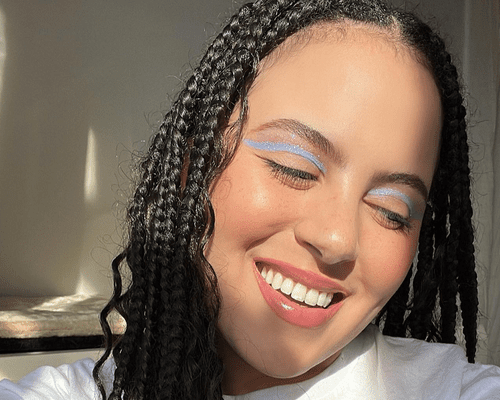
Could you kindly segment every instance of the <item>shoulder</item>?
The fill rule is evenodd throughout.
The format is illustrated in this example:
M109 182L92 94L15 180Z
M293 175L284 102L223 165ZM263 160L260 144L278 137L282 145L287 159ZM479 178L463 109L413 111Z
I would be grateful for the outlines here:
M34 399L47 399L56 400L60 399L91 400L96 400L101 398L100 394L92 376L92 371L94 367L94 360L88 359L83 359L71 364L65 364L56 368L47 366L39 368L22 378L16 383L6 380L0 381L0 398L6 400L23 399L27 398ZM107 377L111 378L113 366L113 362L107 362L103 370L104 374L105 386L108 386Z
M464 370L462 385L461 399L500 399L500 367L492 365L472 364L467 364L467 366Z
M494 366L468 363L463 350L458 345L437 343L430 343L415 339L389 337L382 335L376 327L369 327L363 333L365 340L373 343L372 354L374 365L385 383L385 389L391 398L403 398L394 395L412 398L418 394L418 398L427 399L500 399L500 367Z

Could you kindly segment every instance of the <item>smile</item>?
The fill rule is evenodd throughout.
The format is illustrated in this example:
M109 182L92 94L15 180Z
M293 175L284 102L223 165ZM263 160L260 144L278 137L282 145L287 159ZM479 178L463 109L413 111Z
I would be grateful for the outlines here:
M341 301L343 297L342 293L336 292L327 292L308 287L298 282L294 282L290 277L284 277L281 273L269 268L263 267L260 274L273 289L281 291L283 294L288 295L295 301L304 303L310 306L317 306L327 308L330 304L335 303Z
M258 258L254 260L254 273L261 293L265 301L273 312L280 318L289 323L300 327L309 328L318 327L331 319L343 305L345 300L349 295L347 291L330 279L321 275L295 267L287 263L271 259Z

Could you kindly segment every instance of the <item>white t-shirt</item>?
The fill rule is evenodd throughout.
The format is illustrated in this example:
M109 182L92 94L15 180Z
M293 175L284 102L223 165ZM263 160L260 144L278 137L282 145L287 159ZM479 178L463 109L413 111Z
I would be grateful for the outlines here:
M323 400L340 399L344 400L361 399L401 400L428 399L444 400L467 399L500 399L500 367L468 363L461 348L455 345L428 343L418 340L386 337L381 334L377 327L370 325L342 351L341 355L333 364L320 374L309 380L296 384L274 387L239 396L224 396L224 400ZM23 399L28 400L88 400L101 399L92 377L93 361L87 358L72 364L58 367L42 367L24 377L17 384L4 379L0 384L0 399L5 400ZM104 366L105 385L108 389L112 386L113 363L111 359Z

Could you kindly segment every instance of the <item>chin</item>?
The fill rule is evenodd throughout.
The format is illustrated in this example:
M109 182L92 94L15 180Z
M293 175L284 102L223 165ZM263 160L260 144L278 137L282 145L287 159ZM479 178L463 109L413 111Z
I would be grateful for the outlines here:
M325 354L321 354L322 358L314 358L308 357L303 352L297 353L294 355L288 352L287 356L279 355L278 354L264 359L259 359L257 363L252 366L261 372L261 373L273 378L280 379L292 379L311 374L314 375L319 373L331 364L338 356L340 352L330 355L325 358Z
M286 379L295 378L300 376L306 373L310 370L316 366L314 365L302 365L304 364L291 365L287 363L276 365L268 365L267 368L262 371L260 371L268 376L279 379Z

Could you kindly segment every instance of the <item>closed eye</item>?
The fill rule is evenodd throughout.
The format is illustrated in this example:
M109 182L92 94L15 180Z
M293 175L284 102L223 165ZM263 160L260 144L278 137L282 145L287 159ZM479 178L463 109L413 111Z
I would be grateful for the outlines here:
M384 227L388 229L399 231L406 233L408 233L412 227L412 225L409 219L410 218L406 218L400 214L384 208L382 207L372 205L372 207L376 212L377 217L377 221Z
M289 167L283 165L267 159L266 164L270 167L273 174L279 181L296 189L303 190L310 188L312 182L318 181L318 177L312 174L305 171Z

